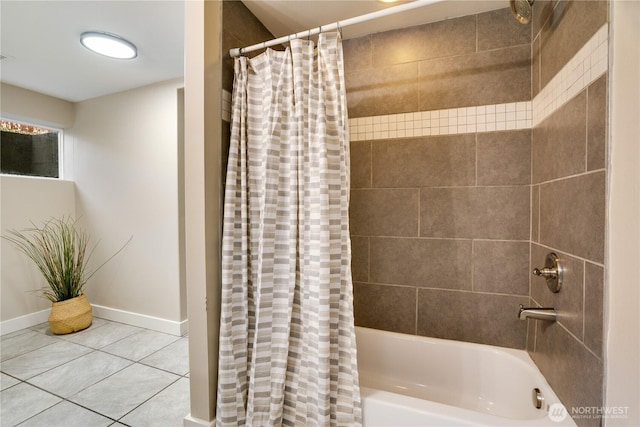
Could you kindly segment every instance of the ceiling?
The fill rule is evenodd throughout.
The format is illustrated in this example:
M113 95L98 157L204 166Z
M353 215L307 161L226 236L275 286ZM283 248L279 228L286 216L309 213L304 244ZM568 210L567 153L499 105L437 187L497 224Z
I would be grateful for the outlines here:
M74 102L121 91L183 76L184 26L184 3L180 1L65 1L58 0L40 1L20 1L0 0L0 53L7 58L0 61L0 78L3 82ZM121 60L108 58L88 51L80 44L79 37L82 32L91 30L102 31L116 34L134 43L138 49L138 57L134 60Z
M73 102L92 98L183 76L184 34L184 1L160 1L138 0L74 1L52 0L42 1L0 0L0 52L5 58L0 61L0 81ZM388 6L375 0L243 0L244 4L256 15L275 36L281 36L371 12ZM342 29L343 37L349 38L396 28L406 27L509 6L507 0L448 0L408 12ZM138 47L138 57L131 61L111 59L89 52L79 43L79 34L90 30L110 32L126 38Z

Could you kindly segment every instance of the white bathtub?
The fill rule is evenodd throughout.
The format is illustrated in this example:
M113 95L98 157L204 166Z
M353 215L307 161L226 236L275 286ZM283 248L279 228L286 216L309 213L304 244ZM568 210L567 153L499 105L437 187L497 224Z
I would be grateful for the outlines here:
M576 426L568 415L562 422L553 421L548 415L548 408L559 400L543 376L525 351L440 339L413 336L357 327L356 332L359 370L365 427L384 426L505 426ZM533 406L532 392L535 387L541 390L545 402L540 410Z

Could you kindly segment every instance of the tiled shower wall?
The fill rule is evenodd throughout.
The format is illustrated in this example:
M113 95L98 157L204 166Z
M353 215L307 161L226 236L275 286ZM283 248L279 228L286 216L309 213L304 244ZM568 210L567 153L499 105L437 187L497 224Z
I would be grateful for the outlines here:
M533 23L519 27L508 9L345 41L346 78L352 139L352 192L351 221L356 320L359 325L400 332L522 348L526 347L569 411L602 406L602 363L607 130L608 3L604 1L536 1ZM529 276L533 266L542 266L547 252L557 252L567 268L562 292L552 295L542 279ZM556 307L560 318L557 323L515 320L518 303ZM572 413L578 425L599 425L598 416Z
M529 304L530 197L531 167L531 27L517 24L508 9L504 9L345 41L345 72L352 138L351 149L351 223L356 324L364 326L399 332L521 348L526 346L526 323L517 319L518 304Z
M507 9L344 41L351 136L352 172L351 221L356 320L359 326L527 349L567 408L602 406L602 367L607 107L607 1L552 1L536 0L533 23L524 27L516 22ZM272 36L240 2L224 1L223 49L256 43ZM568 271L560 294L550 294L542 279L529 277L532 267L541 265L550 250L560 254ZM560 321L551 325L538 321L522 322L516 319L518 303L557 307ZM232 61L226 61L222 88L231 91ZM598 417L573 415L578 425L599 425Z
M552 97L558 100L542 120L534 120L532 147L532 220L531 267L543 265L547 252L557 252L567 269L562 290L556 294L549 292L543 279L531 278L531 304L556 307L559 315L559 321L551 325L540 321L529 321L527 350L571 414L572 408L601 407L603 392L603 297L604 290L607 139L607 70L608 1L564 2L535 2L532 78L534 104L553 104ZM582 413L572 414L578 425L600 425L599 417Z

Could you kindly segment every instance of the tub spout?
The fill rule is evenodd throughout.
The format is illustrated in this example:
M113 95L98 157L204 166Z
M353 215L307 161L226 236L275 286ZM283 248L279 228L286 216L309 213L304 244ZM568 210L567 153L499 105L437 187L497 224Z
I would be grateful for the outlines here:
M551 307L544 308L532 307L525 307L520 303L519 308L518 318L521 320L525 320L529 318L543 320L552 321L552 322L556 321L556 317L557 315L555 309Z

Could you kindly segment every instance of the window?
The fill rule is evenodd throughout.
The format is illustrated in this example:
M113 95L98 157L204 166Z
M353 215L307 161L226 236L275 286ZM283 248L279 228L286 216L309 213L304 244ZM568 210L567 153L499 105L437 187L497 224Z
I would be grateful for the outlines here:
M0 173L7 174L59 178L61 165L60 157L61 151L61 131L5 120L0 120Z

